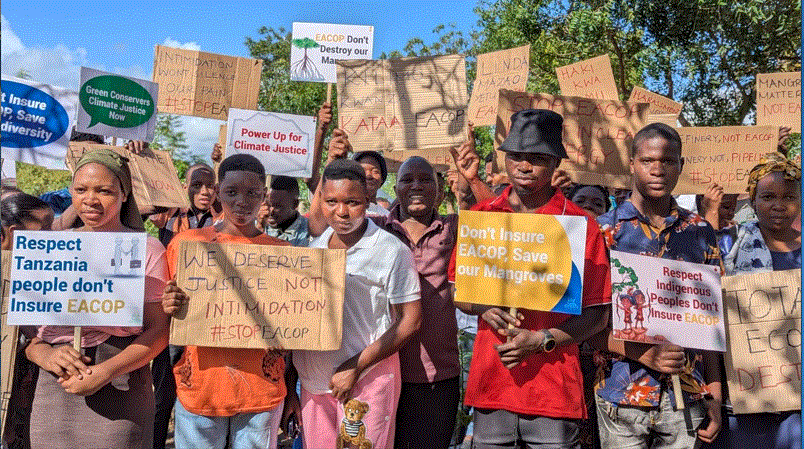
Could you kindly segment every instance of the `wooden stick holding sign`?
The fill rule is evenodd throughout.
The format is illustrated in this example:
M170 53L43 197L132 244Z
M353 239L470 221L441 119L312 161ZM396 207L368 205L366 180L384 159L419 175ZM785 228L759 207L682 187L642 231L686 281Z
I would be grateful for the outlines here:
M73 347L77 352L81 353L81 326L75 326L73 330Z
M332 83L327 83L326 102L331 104L332 92Z

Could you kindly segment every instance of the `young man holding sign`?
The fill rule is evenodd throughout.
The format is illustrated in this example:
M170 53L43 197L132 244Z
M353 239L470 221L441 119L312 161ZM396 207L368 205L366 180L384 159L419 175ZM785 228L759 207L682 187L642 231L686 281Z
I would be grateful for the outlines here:
M652 345L614 340L609 336L608 349L620 355L609 357L601 368L605 378L599 382L596 394L598 423L603 447L648 447L674 449L691 448L695 444L696 432L686 430L684 411L673 409L674 397L669 374L680 374L685 404L695 427L701 426L696 436L705 442L712 442L719 432L721 420L720 411L721 389L718 354L709 352L685 355L683 348L672 344ZM632 196L615 209L597 218L609 249L701 264L720 265L721 261L714 230L703 218L679 207L671 195L683 166L680 137L674 129L664 124L654 123L645 127L633 137L630 166L633 178ZM704 402L704 397L714 397L713 401ZM708 425L702 423L708 414Z
M585 264L583 276L582 313L575 316L559 313L522 310L514 316L498 307L458 304L465 312L481 316L466 392L466 404L476 408L473 447L484 448L519 447L539 445L579 448L578 420L586 417L582 379L578 357L578 343L605 328L608 318L611 290L609 266L602 237L594 221L588 221L586 231ZM514 113L510 132L498 149L506 153L505 168L511 183L498 197L477 204L471 209L481 211L587 216L583 210L565 198L560 191L551 186L552 175L562 159L567 157L561 139L562 117L552 111L533 109ZM450 279L455 280L455 252L450 267Z

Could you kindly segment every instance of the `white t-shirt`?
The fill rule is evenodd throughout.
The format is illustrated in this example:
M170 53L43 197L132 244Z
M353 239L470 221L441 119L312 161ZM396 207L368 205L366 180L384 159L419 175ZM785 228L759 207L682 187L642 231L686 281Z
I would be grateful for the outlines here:
M376 203L370 203L366 211L366 215L372 215L389 216L390 211L382 206Z
M346 252L346 273L342 340L341 349L332 351L293 351L293 362L298 372L302 386L311 393L321 394L330 392L329 385L332 375L341 364L370 345L389 329L396 317L392 317L391 305L420 300L419 276L416 270L412 253L398 238L379 228L372 220L368 220L367 228L362 238ZM327 248L333 229L328 227L325 232L309 245L313 248ZM370 368L361 373L361 377L369 372Z

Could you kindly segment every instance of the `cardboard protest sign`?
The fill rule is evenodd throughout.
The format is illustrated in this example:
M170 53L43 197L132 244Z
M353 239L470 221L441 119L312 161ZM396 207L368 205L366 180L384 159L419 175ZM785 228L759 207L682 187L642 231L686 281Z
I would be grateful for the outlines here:
M295 81L302 81L336 83L337 79L335 61L341 59L373 59L373 26L293 22L292 27L292 34L290 60L290 80Z
M305 116L230 108L227 126L226 154L246 153L256 157L263 163L267 174L306 178L312 176L316 123L316 118L312 116Z
M149 149L141 154L136 154L129 151L124 147L101 145L84 142L70 142L69 149L66 159L67 165L72 171L75 164L85 152L97 149L108 149L116 152L129 160L128 164L132 177L132 189L138 205L148 205L190 208L189 199L186 191L182 186L170 154L165 151Z
M581 314L587 218L578 216L561 216L470 211L461 210L459 214L459 228L456 246L456 301L480 304L575 314Z
M12 259L8 323L15 325L119 326L142 326L147 236L145 233L15 231L12 246Z
M566 170L573 181L585 184L595 184L618 188L630 188L630 146L634 136L644 125L648 105L644 103L630 103L617 101L535 94L501 90L499 96L498 118L495 133L495 149L503 142L510 128L510 120L513 113L526 109L534 108L551 110L563 116L563 142L569 159L563 160L560 168ZM504 168L504 154L497 152L498 165Z
M158 92L158 85L149 81L126 77L93 69L81 67L81 87L79 91L79 106L77 118L77 131L134 140L152 141L156 124L156 100Z
M726 346L719 266L698 264L616 251L610 251L612 287L612 331L615 339L655 344L670 342L682 347L725 352Z
M5 433L6 416L9 408L12 386L13 375L15 368L16 356L18 344L18 328L7 324L8 303L10 282L11 251L2 251L2 282L0 296L0 387L0 437Z
M193 298L185 309L178 312L172 319L170 340L172 344L220 347L256 348L279 346L285 349L333 350L340 348L342 332L345 273L345 251L283 246L240 244L224 244L185 241L181 243L177 259L177 284Z
M801 273L798 269L724 277L722 281L727 314L729 350L725 355L726 370L730 398L735 414L801 410Z
M627 102L642 103L649 103L650 105L647 111L649 115L658 114L672 114L677 117L680 113L684 104L676 102L671 99L647 90L638 86L634 86L632 90L631 95Z
M74 121L78 96L76 92L62 88L3 75L0 90L2 117L0 125L0 137L4 159L24 162L52 169L64 169L64 160Z
M684 127L676 128L681 138L684 163L674 194L703 194L709 185L716 183L723 187L725 193L745 193L749 171L759 163L761 157L768 153L776 151L778 138L778 128L770 126L734 126L732 127Z
M256 109L257 105L263 60L228 56L156 45L155 50L153 81L159 84L158 112L204 117L222 120L227 120L228 108Z
M792 128L793 132L798 132L801 128L801 72L792 72L790 73L779 73L757 74L756 79L756 125L787 126Z
M619 100L619 96L613 73L609 55L605 54L590 59L555 68L562 96L572 96L604 100Z
M669 126L674 128L679 127L678 119L678 115L674 114L648 114L645 123L646 125L654 123L663 123Z
M336 62L338 70L338 83L337 90L339 127L347 132L355 151L369 150L382 151L387 159L401 160L400 150L434 150L434 153L443 155L443 150L460 144L465 138L467 97L465 61L463 56L457 55L383 60L341 60ZM429 151L422 153L428 158Z
M469 121L473 122L475 126L489 126L496 124L497 110L499 101L498 94L500 89L524 92L526 88L529 70L529 63L530 45L477 55L476 75L469 104Z

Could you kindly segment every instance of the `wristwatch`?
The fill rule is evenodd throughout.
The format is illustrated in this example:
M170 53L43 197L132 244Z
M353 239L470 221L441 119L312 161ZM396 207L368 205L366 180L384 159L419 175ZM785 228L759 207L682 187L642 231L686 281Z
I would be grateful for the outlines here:
M545 328L541 330L544 336L540 346L541 351L548 353L553 351L556 346L556 342L551 332Z

